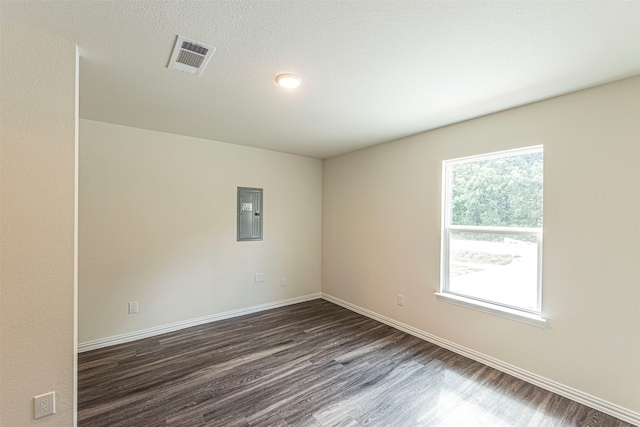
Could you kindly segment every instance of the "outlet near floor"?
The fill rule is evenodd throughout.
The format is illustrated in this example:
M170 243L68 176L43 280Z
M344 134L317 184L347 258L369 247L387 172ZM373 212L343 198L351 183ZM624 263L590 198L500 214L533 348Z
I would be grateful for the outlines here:
M400 306L404 306L404 296L399 294L397 296L397 304Z
M55 414L55 392L51 392L34 397L34 415L35 419L37 419L54 414Z
M281 278L281 287L286 287L286 278Z
M138 313L138 302L136 301L132 302L129 302L128 305L128 313L130 314L134 314Z

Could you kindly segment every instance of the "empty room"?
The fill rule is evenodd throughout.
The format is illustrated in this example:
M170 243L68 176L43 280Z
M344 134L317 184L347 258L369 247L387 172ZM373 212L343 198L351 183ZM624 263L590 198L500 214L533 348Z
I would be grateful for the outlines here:
M154 427L159 426L640 426L640 1L239 0L235 1L156 0L0 1L0 426Z

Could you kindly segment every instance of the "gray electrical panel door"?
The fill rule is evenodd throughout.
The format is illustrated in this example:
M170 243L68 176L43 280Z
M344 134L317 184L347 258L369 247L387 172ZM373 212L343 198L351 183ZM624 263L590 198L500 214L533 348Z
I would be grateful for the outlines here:
M238 187L237 200L237 241L263 240L263 189L257 188L250 188Z

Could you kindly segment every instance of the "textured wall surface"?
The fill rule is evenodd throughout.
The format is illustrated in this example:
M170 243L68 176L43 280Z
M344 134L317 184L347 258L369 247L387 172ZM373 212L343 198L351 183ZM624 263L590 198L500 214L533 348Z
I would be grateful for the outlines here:
M0 200L1 221L0 256L0 346L0 426L48 425L70 426L73 422L74 399L75 344L74 317L74 237L76 89L76 50L75 45L5 26L1 29L1 88L0 163L1 167ZM57 415L36 422L33 418L33 396L50 391L57 391Z
M317 159L86 120L80 121L79 252L79 339L81 343L223 312L320 292L321 244L322 162ZM236 242L236 192L238 186L264 188L264 241ZM139 301L139 314L127 315L128 301ZM265 273L265 282L254 283L255 273ZM282 277L287 279L286 287L279 286Z
M640 78L633 78L480 118L364 150L325 160L323 182L323 292L497 359L640 413ZM544 143L544 205L543 314L551 323L547 330L435 300L439 287L440 258L441 166L442 160ZM396 306L396 294L405 295L405 307Z

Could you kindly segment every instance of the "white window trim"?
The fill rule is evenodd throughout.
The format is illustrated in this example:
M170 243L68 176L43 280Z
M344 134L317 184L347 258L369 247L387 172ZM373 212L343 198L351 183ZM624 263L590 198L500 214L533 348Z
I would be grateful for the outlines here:
M449 293L436 292L435 294L438 300L487 313L528 324L542 328L548 327L548 320L539 315L505 307Z
M544 328L548 326L548 321L542 317L542 285L541 281L542 275L542 229L534 228L471 226L463 226L451 225L450 197L447 196L451 190L450 174L448 172L448 166L450 165L524 154L540 151L543 145L462 158L443 161L442 166L442 181L443 185L442 196L441 232L442 236L441 253L441 270L440 291L435 293L438 300L450 303ZM449 235L451 231L465 232L510 234L519 235L532 235L537 237L538 260L537 273L537 310L528 310L461 295L450 292L448 288L449 266Z

